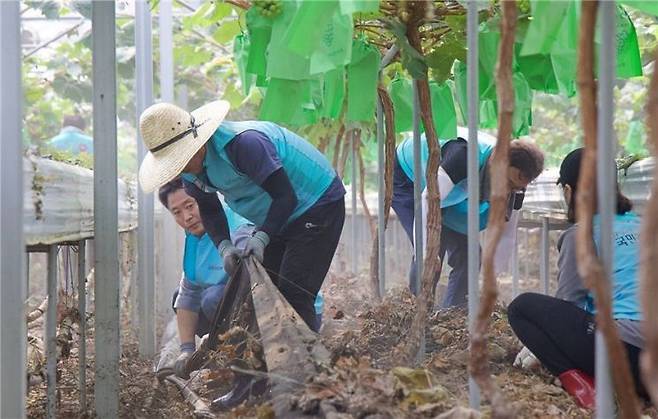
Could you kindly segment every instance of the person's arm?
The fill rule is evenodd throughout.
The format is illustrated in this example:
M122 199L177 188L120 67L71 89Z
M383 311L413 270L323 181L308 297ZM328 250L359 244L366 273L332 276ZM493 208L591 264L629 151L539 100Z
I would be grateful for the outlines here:
M237 169L265 190L272 199L272 201L263 225L257 226L257 230L262 231L269 235L279 233L297 205L297 197L291 183L273 144L264 134L258 131L250 130L237 135L226 147L227 153Z
M579 307L584 308L585 306L588 293L581 278L578 273L576 247L576 227L574 226L562 233L558 241L558 249L559 253L558 260L558 275L557 273L558 286L555 297L573 303Z
M230 234L227 219L222 205L216 193L207 193L198 188L194 183L183 180L184 188L187 194L193 197L197 202L201 218L204 228L216 247L220 247L220 244L226 240L230 241Z

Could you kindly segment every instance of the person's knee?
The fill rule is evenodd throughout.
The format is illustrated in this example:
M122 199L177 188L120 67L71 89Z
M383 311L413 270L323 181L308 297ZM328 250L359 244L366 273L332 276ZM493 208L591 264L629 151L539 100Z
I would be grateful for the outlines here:
M537 294L533 293L522 293L512 300L508 306L507 311L509 323L512 324L517 320L522 317L526 317L528 312L528 308L535 304L536 304L536 298Z

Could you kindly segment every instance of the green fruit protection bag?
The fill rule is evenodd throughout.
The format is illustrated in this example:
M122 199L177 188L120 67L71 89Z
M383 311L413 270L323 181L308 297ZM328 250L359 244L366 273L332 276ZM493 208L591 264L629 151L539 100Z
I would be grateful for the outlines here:
M654 0L621 0L620 2L631 7L646 13L654 16L658 16L658 2Z
M534 90L540 91L551 94L559 94L559 88L554 72L552 58L550 54L535 54L537 55L519 56L517 60L520 72L524 75L530 87Z
M368 43L363 39L354 39L352 49L352 58L350 63L347 67L347 111L346 118L348 122L359 121L369 121L373 120L375 113L379 67L381 62L381 56L378 49Z
M316 109L320 100L317 96L321 91L320 80L290 80L271 78L265 96L261 105L259 119L295 126L309 125L317 122L318 117Z
M250 8L246 14L246 20L249 36L249 44L248 57L245 69L248 73L258 75L258 80L257 85L262 87L267 71L267 49L270 42L272 31L272 20L264 17L254 8Z
M297 9L291 20L283 40L284 44L286 44L290 51L303 57L309 57L320 43L324 34L317 28L325 28L339 8L338 0L309 1L299 0Z
M299 18L295 18L301 7L312 7L314 3L324 2L303 1L282 1L282 12L273 19L272 36L268 50L267 77L295 80L301 80L313 78L318 75L350 63L353 27L352 17L340 14L337 8L325 24L318 26L317 20L305 12ZM318 42L314 44L298 39L298 37L309 37L309 30L318 34L315 38ZM297 51L306 51L302 54L291 49L290 45L294 46Z
M351 15L354 13L374 13L379 11L380 0L339 0L341 14Z
M413 130L413 94L411 81L409 79L401 78L396 78L390 83L389 91L394 109L394 113L395 129L396 133L407 132Z
M513 82L515 97L515 104L512 125L512 135L514 139L529 134L532 123L532 100L533 96L532 91L524 75L518 71L513 74Z
M439 84L430 81L430 90L432 113L436 131L438 138L443 139L454 139L457 135L457 117L451 89L446 82Z
M241 81L242 93L244 96L248 96L251 88L255 80L255 76L247 72L247 65L250 46L248 34L240 34L235 37L234 42L233 54L235 63L237 64L239 76Z
M457 97L458 106L463 121L467 121L468 109L467 82L467 69L466 64L460 61L456 61L453 67L455 96ZM495 128L497 125L497 109L495 100L487 99L480 99L479 116L479 128Z
M339 119L342 110L345 97L345 67L339 67L324 74L323 79L323 86L322 107L320 112L320 116L331 119Z
M499 28L494 25L492 27L486 26L481 26L479 34L478 56L479 64L479 91L481 99L487 99L496 100L496 94L495 71L498 58L498 47L500 40Z

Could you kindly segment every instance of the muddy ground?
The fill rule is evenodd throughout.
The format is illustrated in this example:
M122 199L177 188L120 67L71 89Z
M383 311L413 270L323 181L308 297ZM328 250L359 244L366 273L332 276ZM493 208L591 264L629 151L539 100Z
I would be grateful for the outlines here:
M391 289L382 303L375 302L368 289L366 276L329 275L323 289L326 300L322 341L331 353L331 366L289 396L290 402L298 412L335 418L406 418L438 417L458 406L468 407L466 310L462 309L439 310L433 314L426 332L426 353L423 361L414 369L402 367L394 349L405 339L412 317L413 299L403 288ZM579 408L546 371L527 372L511 367L513 360L520 347L508 324L504 307L498 305L493 315L490 339L491 371L518 418L580 418L592 416L588 412ZM173 385L159 382L153 371L153 361L139 359L136 342L127 319L122 337L120 412L121 418L193 418L193 410ZM67 358L60 360L58 370L59 418L93 417L93 341L89 338L87 383L88 405L87 412L82 412L78 400L78 361L76 343ZM189 387L208 400L226 391L230 372L205 370ZM216 415L219 417L251 417L270 418L274 413L265 400ZM28 408L30 418L45 418L46 387L43 383L30 388ZM656 409L647 409L645 413L651 418L658 418ZM484 418L490 413L485 400L482 410ZM509 300L509 291L505 289L503 295ZM77 330L74 326L73 337L75 343ZM532 281L524 286L535 286Z

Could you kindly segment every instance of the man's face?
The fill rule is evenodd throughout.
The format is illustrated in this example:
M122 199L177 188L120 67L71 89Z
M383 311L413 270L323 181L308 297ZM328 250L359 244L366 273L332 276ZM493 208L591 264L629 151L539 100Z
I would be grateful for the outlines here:
M530 181L526 179L518 168L510 166L508 169L508 179L510 191L516 192L521 191L526 189Z
M182 172L184 173L188 173L196 175L200 174L203 170L203 162L205 157L206 149L206 145L204 145L192 158L185 167Z
M179 189L174 192L169 194L168 199L168 207L175 219L178 225L185 229L187 231L197 236L202 236L205 232L201 219L197 202L182 189Z

